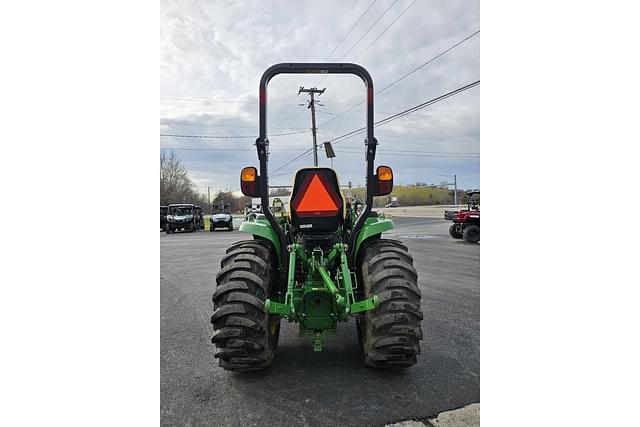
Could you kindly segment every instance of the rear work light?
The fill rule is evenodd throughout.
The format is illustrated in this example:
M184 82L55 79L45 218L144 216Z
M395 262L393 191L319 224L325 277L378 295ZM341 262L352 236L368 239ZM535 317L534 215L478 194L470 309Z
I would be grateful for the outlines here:
M294 199L292 204L292 208L299 217L328 217L337 215L340 209L341 203L340 199L323 173L318 172L316 173L310 173L305 177L301 187Z

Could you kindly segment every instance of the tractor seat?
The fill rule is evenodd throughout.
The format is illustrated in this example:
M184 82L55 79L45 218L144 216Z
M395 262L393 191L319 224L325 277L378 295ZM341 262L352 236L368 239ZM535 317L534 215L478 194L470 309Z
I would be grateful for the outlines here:
M346 213L344 197L341 192L337 175L333 169L320 167L298 169L295 176L290 202L291 223L299 232L309 235L318 235L335 233L344 223Z

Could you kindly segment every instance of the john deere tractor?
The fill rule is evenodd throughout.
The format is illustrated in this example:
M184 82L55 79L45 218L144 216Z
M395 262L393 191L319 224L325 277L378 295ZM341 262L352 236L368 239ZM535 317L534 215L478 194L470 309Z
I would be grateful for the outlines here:
M259 167L247 167L241 170L241 190L247 197L260 197L262 206L269 206L268 160L269 146L266 125L267 85L274 76L284 73L303 74L314 73L327 74L344 73L357 75L365 82L367 97L367 120L365 145L366 163L366 197L363 206L354 206L346 202L335 171L325 167L306 167L297 171L294 178L289 208L285 216L277 216L269 209L263 209L263 215L242 223L240 231L250 234L252 239L235 242L227 250L216 278L217 286L213 295L214 311L211 320L214 331L212 341L216 346L220 366L231 371L247 371L268 368L274 360L282 320L299 323L299 336L310 340L313 351L321 352L325 338L336 335L338 324L355 316L361 353L365 364L377 368L402 368L414 365L420 352L421 331L421 295L411 255L400 241L381 238L382 233L393 229L393 222L372 211L373 198L391 193L393 186L393 172L389 166L373 167L378 143L374 135L374 90L371 75L359 65L346 63L282 63L265 70L260 82L259 103L259 136L256 141Z

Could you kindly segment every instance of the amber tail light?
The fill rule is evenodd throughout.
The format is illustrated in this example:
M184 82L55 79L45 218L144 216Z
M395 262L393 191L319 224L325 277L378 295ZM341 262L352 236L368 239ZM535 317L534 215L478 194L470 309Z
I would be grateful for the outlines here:
M259 189L258 182L260 178L257 173L257 169L254 167L244 167L241 172L241 190L244 195L251 197L255 197L259 196Z
M387 195L391 193L393 189L393 172L391 168L387 166L378 166L376 173L374 177L375 181L374 190L374 196L382 196Z

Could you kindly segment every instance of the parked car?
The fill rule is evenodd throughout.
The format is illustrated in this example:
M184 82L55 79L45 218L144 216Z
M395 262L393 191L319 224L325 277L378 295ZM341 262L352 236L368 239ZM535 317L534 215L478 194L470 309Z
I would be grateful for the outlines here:
M192 232L196 230L196 221L195 206L192 204L172 204L168 206L166 233L169 234L179 230L188 231Z
M226 228L230 231L234 230L233 229L233 217L230 211L230 204L225 204L224 206L218 207L211 217L209 231L212 232L217 228Z
M160 206L160 227L162 231L166 231L167 218L168 208L167 206Z

